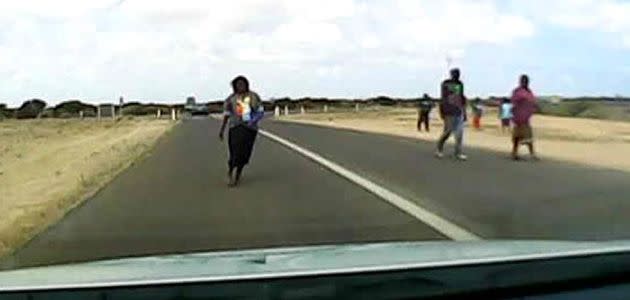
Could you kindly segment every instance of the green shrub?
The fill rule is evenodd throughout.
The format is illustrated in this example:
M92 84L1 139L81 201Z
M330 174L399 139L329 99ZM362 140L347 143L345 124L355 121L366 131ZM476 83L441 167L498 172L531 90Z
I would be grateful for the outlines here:
M42 112L43 112L44 106L43 106L37 102L29 101L27 101L23 103L21 107L16 110L15 114L16 118L20 119L24 119L35 118Z
M394 106L396 103L397 102L393 99L389 97L385 96L378 96L378 97L366 100L370 104L374 103L383 106Z
M59 104L55 106L54 110L56 115L60 117L62 115L67 116L69 115L78 117L81 111L85 112L92 112L96 115L96 106L89 104L83 103L78 100L69 100L71 101L66 101Z
M0 120L4 119L8 117L7 109L7 105L3 103L0 103Z
M594 103L584 102L567 102L566 105L566 111L567 109L569 115L572 116L578 116L581 114L586 112L593 107L594 107Z
M546 103L544 102L539 104L541 109L541 113L544 114L569 117L574 117L579 115L590 109L592 105L586 102L572 102L550 103Z
M138 104L136 105L130 105L123 107L122 112L123 115L133 115L138 116L149 115L153 115L157 114L158 107L154 106L149 106ZM165 113L164 109L161 113Z
M96 111L94 110L86 110L88 111L83 111L84 115L84 117L89 118L87 117L93 118L91 117L96 117Z
M42 118L54 118L55 116L55 112L53 108L48 108L44 110L41 115Z
M541 114L568 117L588 118L610 120L630 120L630 104L616 104L609 102L577 101L568 101L557 103L540 102Z
M35 118L39 116L44 110L46 106L46 102L39 99L31 99L33 100L28 100L24 102L16 112L16 117L19 119Z
M56 113L55 112L55 117L60 118L65 118L63 119L72 118L76 118L80 115L69 112L64 111Z

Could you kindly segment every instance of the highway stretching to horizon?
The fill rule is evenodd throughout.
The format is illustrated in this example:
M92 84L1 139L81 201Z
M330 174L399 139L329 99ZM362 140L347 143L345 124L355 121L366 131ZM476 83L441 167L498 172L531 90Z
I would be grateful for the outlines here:
M226 179L227 155L226 144L218 140L219 121L209 118L193 118L180 123L158 143L149 156L126 170L95 195L13 254L0 260L0 267L4 269L79 262L124 257L256 248L395 241L467 240L474 239L595 240L630 239L630 173L549 160L537 162L512 162L505 154L470 148L468 162L433 158L434 143L404 138L268 120L261 123L265 134L259 134L251 163L245 170L241 186L228 189ZM291 143L294 147L281 143L278 139Z

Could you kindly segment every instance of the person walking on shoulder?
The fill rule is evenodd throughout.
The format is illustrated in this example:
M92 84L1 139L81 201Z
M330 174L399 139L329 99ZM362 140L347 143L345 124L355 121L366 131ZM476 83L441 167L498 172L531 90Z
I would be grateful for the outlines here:
M430 113L434 106L434 105L429 96L430 95L424 94L423 99L420 101L419 106L419 115L417 125L417 130L420 131L423 124L424 124L425 130L427 132L429 132L429 119Z
M444 122L444 127L443 132L437 143L436 157L441 158L444 156L443 151L445 142L453 133L455 137L455 157L460 160L466 160L467 156L462 151L464 124L466 120L466 98L464 94L464 85L460 80L460 70L455 68L450 71L450 78L442 82L441 87L441 102L439 107L441 116Z
M530 120L532 116L538 109L535 97L529 86L529 77L526 75L520 75L519 86L513 91L511 99L512 106L513 120L514 125L512 139L513 148L512 151L512 159L519 160L518 151L519 145L523 144L527 145L532 159L538 160L534 150L532 126L531 128Z
M499 117L501 121L501 132L504 133L508 130L510 129L510 123L512 119L513 116L512 111L512 104L509 98L503 98L499 110Z
M477 130L481 130L481 119L483 115L483 106L480 99L477 98L472 104L473 118L473 127Z
M228 185L232 187L238 185L240 180L243 169L249 162L258 130L258 123L264 115L264 109L260 97L254 92L249 90L249 81L243 76L238 76L231 82L233 93L224 101L224 116L219 135L220 140L224 139L225 126L229 123L228 142L229 155L228 166Z

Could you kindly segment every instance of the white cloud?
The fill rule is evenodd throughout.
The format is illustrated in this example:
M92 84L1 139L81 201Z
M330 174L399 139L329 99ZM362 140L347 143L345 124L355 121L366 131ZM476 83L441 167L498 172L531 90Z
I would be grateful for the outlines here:
M375 36L370 34L368 34L359 40L361 47L362 47L366 49L372 49L377 48L381 46L381 40Z
M519 10L523 11L527 14L541 21L572 30L593 30L599 32L611 34L613 38L613 44L619 45L630 48L630 45L626 42L630 35L630 2L615 0L558 0L554 1L536 0L529 1L516 1L514 6Z
M329 77L338 78L341 76L342 68L339 66L334 65L336 66L321 66L316 68L316 74L321 77Z
M398 6L392 17L401 20L395 23L395 33L401 37L405 37L420 44L436 43L440 45L453 46L468 45L472 43L484 42L497 44L508 43L515 39L532 36L534 32L534 25L526 19L517 15L499 12L494 2L490 1L458 1L424 2L406 0L398 2ZM406 16L402 20L398 15Z
M9 74L0 84L3 93L18 102L37 93L44 98L60 99L83 96L93 99L112 98L123 92L138 98L170 98L195 92L222 94L229 77L241 72L260 78L282 78L284 70L291 70L294 82L314 81L323 76L363 74L380 74L373 70L385 69L395 73L396 68L430 70L443 67L445 56L450 53L457 60L464 60L467 49L475 44L508 45L517 40L534 36L535 26L527 17L501 10L495 1L442 1L388 0L369 1L349 0L240 0L224 1L182 0L72 1L24 0L0 4L0 64L3 74ZM300 91L301 86L279 82L274 87L261 92L288 94ZM621 26L623 19L611 23L610 27Z
M558 9L550 17L551 21L557 24L573 28L597 29L612 32L621 32L630 30L630 19L627 17L630 13L630 3L625 2L602 0L595 1L581 0L576 2L561 1L557 3Z
M313 21L317 22L334 20L340 18L347 17L351 17L356 13L357 7L354 0L321 0L317 1L307 0L284 0L281 5L284 5L286 10L287 16L300 20Z
M306 43L316 45L328 45L340 41L342 38L342 34L338 26L332 23L320 23L298 22L294 22L292 23L282 24L273 32L271 37L279 42L290 43Z
M45 0L23 0L19 1L4 1L0 2L0 17L32 16L54 18L62 18L75 17L91 13L98 10L106 9L116 4L119 1L113 0L92 0L88 1L82 0L57 0L53 1Z

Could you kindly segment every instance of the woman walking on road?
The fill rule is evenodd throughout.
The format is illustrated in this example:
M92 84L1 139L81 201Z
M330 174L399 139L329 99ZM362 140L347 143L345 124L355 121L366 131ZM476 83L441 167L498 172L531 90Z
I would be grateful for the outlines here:
M229 123L228 144L229 151L228 170L228 174L229 186L235 186L239 183L244 166L249 162L258 130L258 123L262 118L264 114L264 109L260 97L249 89L249 81L243 76L238 76L231 82L233 93L224 101L224 116L219 135L220 140L224 139L225 126Z
M530 88L529 87L529 79L527 75L521 75L519 85L513 92L511 100L512 104L513 120L514 126L512 140L513 144L512 157L515 160L519 160L518 151L518 147L520 144L524 144L528 146L531 157L536 160L538 159L534 150L532 126L531 128L530 121L531 117L538 108L535 97Z

